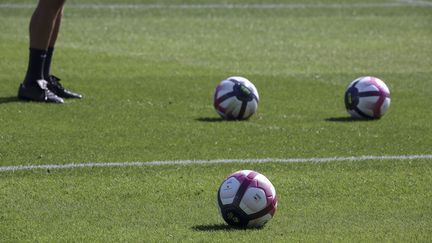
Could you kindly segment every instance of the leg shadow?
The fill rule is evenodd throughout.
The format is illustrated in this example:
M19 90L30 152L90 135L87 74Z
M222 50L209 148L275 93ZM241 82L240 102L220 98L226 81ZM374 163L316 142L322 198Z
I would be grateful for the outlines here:
M22 100L18 99L19 98L15 96L12 96L8 97L0 97L0 104L14 103L17 102L23 102Z

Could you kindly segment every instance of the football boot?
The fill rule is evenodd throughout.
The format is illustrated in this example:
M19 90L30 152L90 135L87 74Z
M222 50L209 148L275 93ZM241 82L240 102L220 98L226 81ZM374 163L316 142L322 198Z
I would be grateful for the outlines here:
M18 92L18 98L24 100L43 102L58 103L64 103L63 99L52 92L47 88L47 83L49 83L45 80L41 79L42 80L37 80L36 82L28 83L24 82L20 84Z
M82 97L82 95L71 91L64 88L60 83L60 78L57 77L53 75L49 75L49 76L47 79L48 83L47 85L48 89L58 96L64 98L76 98L81 99Z

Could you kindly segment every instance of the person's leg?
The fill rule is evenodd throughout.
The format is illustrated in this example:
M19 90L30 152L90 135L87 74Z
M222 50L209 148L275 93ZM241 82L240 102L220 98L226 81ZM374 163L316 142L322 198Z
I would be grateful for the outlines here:
M39 0L38 4L31 18L29 29L30 40L29 61L26 75L24 81L20 86L18 94L18 98L40 101L63 103L63 100L48 90L46 86L47 85L46 80L44 83L44 78L43 70L47 52L55 26L56 20L66 0ZM57 32L55 37L57 37Z
M54 25L50 40L48 47L50 48L50 47L54 48L57 40L58 35L60 28L63 15L64 8L62 5L62 7L57 14Z
M43 74L45 79L49 78L50 73L52 56L53 56L55 44L57 40L58 35L60 28L62 18L63 14L63 7L57 14L56 18L55 19L54 25L49 43L48 45L47 52L43 68Z
M60 25L59 24L61 20L61 12L64 6L65 0L39 0L38 6L36 8L32 16L30 23L30 48L40 49L43 50L47 50L50 44L52 44L56 41Z
M63 14L63 8L58 12L53 29L48 47L46 56L43 69L43 73L44 77L48 82L48 89L53 92L58 96L64 98L82 98L82 95L79 94L66 89L59 83L60 79L57 77L51 74L51 64L55 48L55 46L60 28L62 18Z

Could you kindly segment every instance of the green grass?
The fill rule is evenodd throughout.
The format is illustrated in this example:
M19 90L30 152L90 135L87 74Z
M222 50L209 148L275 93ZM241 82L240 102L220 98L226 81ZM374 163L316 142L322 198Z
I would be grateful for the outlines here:
M432 73L432 7L347 8L261 9L81 9L73 7L90 1L72 0L67 3L62 29L55 53L53 71L64 80L63 85L86 96L83 100L68 100L63 106L21 102L15 99L18 86L25 73L28 43L27 28L32 8L5 9L0 7L0 112L0 166L19 165L59 164L77 162L119 162L188 159L325 157L340 156L431 154L432 136L431 114ZM430 159L410 161L341 162L324 164L247 164L77 169L0 173L0 241L209 241L238 240L285 241L431 241L432 215L430 186L432 182ZM261 230L231 230L224 226L215 206L216 191L223 178L234 171L247 168L256 169L269 177L280 196L279 210L268 226ZM387 115L377 121L347 122L343 102L344 88L354 79L364 75L374 75L384 80L391 90L392 103ZM258 113L247 122L220 122L212 106L213 90L220 81L231 75L246 76L257 86L261 99ZM146 3L170 4L211 2L191 1L150 1ZM91 1L91 3L141 3L133 0ZM210 1L214 3L258 3L263 1L236 1ZM319 3L357 3L353 1L325 0ZM20 0L12 3L34 3L34 1ZM296 3L292 1L273 1L273 3ZM311 5L319 1L300 1Z
M430 187L432 180L432 168L427 160L414 161L389 161L351 162L319 164L272 164L260 165L254 164L142 167L103 169L85 169L3 173L1 184L2 207L0 232L4 240L75 241L157 241L161 240L190 241L210 241L237 240L241 242L256 238L265 241L400 241L427 242L431 240L432 193ZM273 182L279 195L279 207L274 219L262 230L233 230L224 225L222 219L218 214L215 197L218 186L224 177L233 171L245 168L254 169L267 175Z

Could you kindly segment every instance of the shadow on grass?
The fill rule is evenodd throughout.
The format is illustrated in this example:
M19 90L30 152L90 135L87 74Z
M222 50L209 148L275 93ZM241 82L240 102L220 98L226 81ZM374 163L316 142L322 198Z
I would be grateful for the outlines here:
M208 232L221 231L239 231L254 230L258 230L261 228L246 228L236 227L230 226L226 224L209 224L207 225L197 225L192 227L193 230L196 231Z
M200 117L195 119L196 121L205 122L221 122L225 120L219 117Z
M373 121L376 119L370 119L366 118L362 119L361 118L345 117L333 117L329 118L326 118L325 121L332 122L364 122Z
M196 121L212 123L213 122L241 122L248 121L248 119L224 119L220 117L200 117L195 119Z
M8 97L0 97L0 104L14 103L17 102L24 102L21 100L17 98L19 97L15 96L12 96Z

